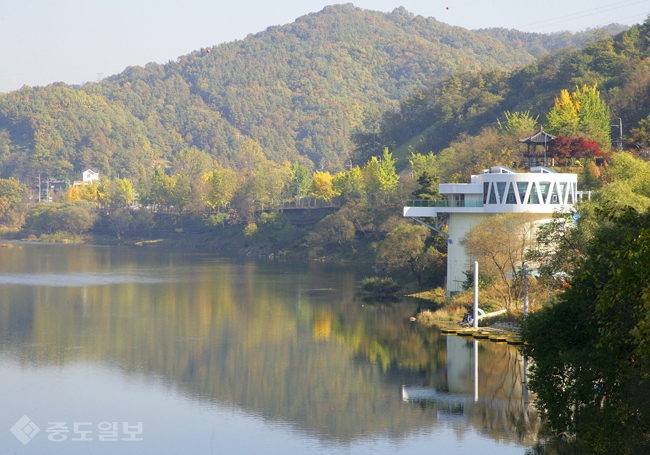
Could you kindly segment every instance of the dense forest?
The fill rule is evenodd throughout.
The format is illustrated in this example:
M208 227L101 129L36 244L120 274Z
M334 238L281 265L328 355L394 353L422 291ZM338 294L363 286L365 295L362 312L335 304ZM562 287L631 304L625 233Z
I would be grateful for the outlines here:
M104 177L150 177L156 168L165 169L177 154L192 147L205 152L223 168L235 168L238 154L245 141L255 141L268 159L279 164L286 160L314 169L341 171L354 150L351 133L367 131L368 121L387 109L400 114L398 124L414 114L413 90L428 90L432 82L453 74L492 72L483 77L485 86L464 108L456 105L464 92L472 89L462 77L446 81L462 90L438 108L453 115L432 121L440 125L435 131L450 131L440 139L446 142L466 125L448 130L449 119L459 119L460 109L473 127L493 114L496 106L512 108L512 103L503 103L506 71L514 70L567 46L579 48L596 37L621 31L623 27L611 26L605 30L545 35L498 29L471 31L412 14L400 7L388 14L364 10L349 4L326 7L323 11L298 18L294 23L270 28L241 40L195 51L168 63L126 68L124 72L97 83L71 87L61 83L0 94L0 175L24 180L38 175L75 180L86 167L97 167ZM513 89L530 86L550 70L565 72L567 68L555 69L556 56L516 73ZM390 136L385 146L400 143L420 127L408 128L396 135L392 120L382 125L382 134ZM549 101L550 89L558 87L558 83L535 85L520 101L531 97ZM432 122L429 114L417 122Z
M507 72L501 70L457 72L450 76L432 80L426 88L417 91L400 103L399 109L391 109L366 118L363 127L355 131L354 138L358 156L372 156L385 147L389 147L396 157L403 160L413 152L425 153L432 151L437 154L447 148L463 134L477 135L487 127L497 128L509 112L526 112L540 124L547 125L546 113L550 112L558 93L578 87L597 85L603 99L610 107L612 124L620 116L623 132L630 134L650 112L649 76L648 23L642 26L636 27L612 37L600 36L601 40L589 42L583 50L566 48L543 55L532 64ZM617 138L622 131L615 131L613 137Z

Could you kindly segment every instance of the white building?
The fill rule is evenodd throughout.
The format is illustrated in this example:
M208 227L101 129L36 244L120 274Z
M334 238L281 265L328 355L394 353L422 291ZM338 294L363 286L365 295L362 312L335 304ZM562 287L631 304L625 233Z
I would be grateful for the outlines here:
M73 186L84 185L90 184L95 181L99 181L99 169L88 168L88 169L82 172L82 181L74 181Z
M90 183L93 181L99 181L99 171L96 169L90 168L82 172L82 181L86 183Z
M519 173L502 166L495 166L479 175L471 175L471 183L457 184L439 184L439 192L444 199L436 201L408 201L403 216L412 218L421 223L448 237L447 290L447 298L461 291L465 276L463 272L471 269L471 262L459 240L482 218L503 212L529 212L537 215L538 223L549 222L554 211L568 211L582 195L577 192L577 175L559 173L541 166L531 168L529 173ZM426 224L416 218L432 218L434 222ZM448 228L446 235L441 229L446 223Z

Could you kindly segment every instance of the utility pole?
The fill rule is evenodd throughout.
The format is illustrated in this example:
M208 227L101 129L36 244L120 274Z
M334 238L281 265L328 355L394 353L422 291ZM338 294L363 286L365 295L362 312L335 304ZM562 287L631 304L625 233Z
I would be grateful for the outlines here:
M617 147L620 152L622 149L622 120L619 116L619 118L617 118L618 122L618 124L610 125L612 127L617 127L619 130L619 137L617 140Z
M298 204L298 208L300 205L301 198L300 189L300 182L298 178L297 181L297 192Z

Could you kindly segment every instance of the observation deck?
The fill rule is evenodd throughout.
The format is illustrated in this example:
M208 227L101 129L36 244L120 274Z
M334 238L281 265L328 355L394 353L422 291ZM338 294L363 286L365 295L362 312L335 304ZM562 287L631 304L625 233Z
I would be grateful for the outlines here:
M501 213L512 212L528 212L534 214L538 223L548 222L555 211L568 212L577 201L585 197L589 197L589 193L581 193L577 191L577 174L558 173L543 166L531 167L529 173L518 173L503 166L495 166L477 175L472 175L470 183L448 183L439 185L440 200L410 200L403 208L403 215L447 237L448 241L448 257L447 296L460 291L461 285L465 278L463 272L470 269L470 261L460 243L460 239L483 218ZM425 222L421 218L433 219Z

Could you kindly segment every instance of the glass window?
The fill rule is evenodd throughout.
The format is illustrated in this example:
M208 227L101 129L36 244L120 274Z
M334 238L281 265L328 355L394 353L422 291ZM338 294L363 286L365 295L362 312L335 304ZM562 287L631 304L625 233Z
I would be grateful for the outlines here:
M487 203L488 192L489 188L489 183L485 182L483 185L483 202L484 204Z
M539 182L539 186L541 191L541 203L546 203L550 186L550 182Z
M514 183L510 183L508 187L506 199L506 204L515 204L517 203L514 190Z
M572 190L570 196L570 203L573 204L575 203L575 198L577 194L577 185L574 181L571 186L572 186Z
M497 203L495 193L496 187L495 189L494 184L492 184L490 185L489 194L489 204L495 204Z
M538 190L536 182L532 182L531 190L529 198L529 204L539 204Z
M518 190L520 203L524 204L526 202L524 201L526 192L528 186L528 182L517 182L517 188Z
M502 203L503 197L505 193L505 190L506 182L497 182L497 186L498 192L497 196L498 200L498 203Z
M560 195L560 199L559 203L564 203L565 200L567 200L566 196L567 184L563 182L561 182L560 184L559 182L560 189L559 193Z
M551 195L551 204L560 204L561 202L558 193L558 185L557 183L553 185L553 189Z

